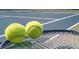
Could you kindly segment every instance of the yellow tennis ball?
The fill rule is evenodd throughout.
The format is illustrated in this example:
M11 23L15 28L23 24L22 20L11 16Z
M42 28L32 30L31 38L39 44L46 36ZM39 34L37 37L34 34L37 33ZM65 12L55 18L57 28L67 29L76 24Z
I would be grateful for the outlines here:
M26 33L30 38L35 39L41 36L43 31L43 26L40 22L36 21L32 21L28 23L27 23L25 27L26 31Z
M24 40L26 36L26 32L25 27L18 23L13 23L9 25L5 30L5 38L13 43L19 43L24 41L22 40Z

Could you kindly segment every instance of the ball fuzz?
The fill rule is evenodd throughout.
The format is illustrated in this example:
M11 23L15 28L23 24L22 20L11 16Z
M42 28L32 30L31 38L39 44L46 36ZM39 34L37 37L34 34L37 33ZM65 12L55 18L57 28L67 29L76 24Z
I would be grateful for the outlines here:
M18 43L23 42L23 41L26 36L26 32L25 27L18 23L12 23L14 24L10 24L5 30L5 38L13 43Z
M42 35L43 30L43 26L40 22L36 21L32 21L28 23L27 23L25 27L26 31L26 33L30 38L35 39L39 37L40 37L41 33Z

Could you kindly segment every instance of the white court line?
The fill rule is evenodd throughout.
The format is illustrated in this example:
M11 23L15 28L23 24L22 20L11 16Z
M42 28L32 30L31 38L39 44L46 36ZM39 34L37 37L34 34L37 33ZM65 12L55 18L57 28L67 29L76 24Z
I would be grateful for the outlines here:
M77 23L67 29L68 30L69 30L75 27L75 26L79 25L79 22L77 22Z
M19 18L26 18L37 19L42 19L49 20L53 20L57 18L47 18L39 17L35 17L23 16L10 16L4 15L0 15L0 18L8 18L12 17Z
M0 35L0 37L4 37L4 35Z
M58 34L54 36L48 40L45 41L45 43L46 43L58 37L60 34ZM66 29L69 30L73 28L78 25L79 25L79 22L77 23L72 26Z
M45 25L56 22L62 20L73 17L79 15L79 13L77 14L76 14L65 17L58 19L51 21L44 23L42 24Z
M77 14L76 14L68 16L58 19L51 21L44 23L42 24L45 25L49 24L62 20L73 17L79 15L79 13ZM5 34L1 35L0 36L1 37L5 36L3 35Z

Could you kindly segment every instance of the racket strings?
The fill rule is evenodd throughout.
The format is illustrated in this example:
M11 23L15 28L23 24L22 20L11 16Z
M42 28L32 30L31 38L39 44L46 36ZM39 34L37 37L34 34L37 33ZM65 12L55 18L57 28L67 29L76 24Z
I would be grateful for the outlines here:
M43 35L40 40L43 40L44 39L45 41L44 42L40 42L41 45L45 46L46 48L58 48L58 47L61 47L61 48L79 48L79 34L75 32L52 32L51 34L50 33L47 33L47 34L46 33ZM54 36L56 36L58 33L59 35L57 37L53 38ZM48 42L46 42L47 40L49 40ZM50 39L52 39L50 40ZM64 46L62 47L62 46ZM46 40L45 39L46 39Z

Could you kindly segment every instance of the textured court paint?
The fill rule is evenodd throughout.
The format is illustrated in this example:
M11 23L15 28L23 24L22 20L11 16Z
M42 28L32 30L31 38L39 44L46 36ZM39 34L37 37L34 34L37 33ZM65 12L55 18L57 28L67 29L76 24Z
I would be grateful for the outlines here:
M70 27L74 24L78 22L79 22L79 15L69 18L59 21L55 22L51 24L46 25L44 29L47 30L64 30Z
M79 14L76 14L72 15L65 17L59 19L53 20L55 21L50 21L46 23L43 23L43 25L47 25L58 21L62 20L73 17L79 15Z

